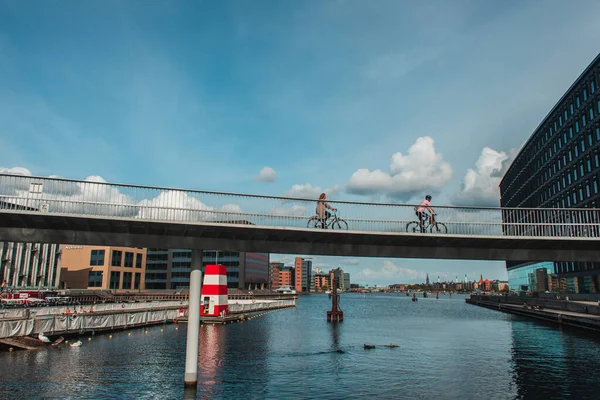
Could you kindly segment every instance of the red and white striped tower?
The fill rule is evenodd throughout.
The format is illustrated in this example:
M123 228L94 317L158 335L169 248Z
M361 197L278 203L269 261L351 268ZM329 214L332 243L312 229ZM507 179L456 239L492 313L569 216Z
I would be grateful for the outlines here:
M201 316L220 316L224 310L224 315L229 315L228 304L228 298L227 281L226 268L224 265L212 264L206 266L205 271L204 282L202 287L201 302Z

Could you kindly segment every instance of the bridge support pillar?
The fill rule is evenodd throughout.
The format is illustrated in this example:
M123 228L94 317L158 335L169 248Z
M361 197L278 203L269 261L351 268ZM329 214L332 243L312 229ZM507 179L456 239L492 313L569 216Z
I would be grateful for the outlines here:
M199 355L199 337L200 315L200 304L202 273L202 260L203 250L192 250L189 298L188 319L187 334L185 372L184 383L185 387L196 387L197 382Z

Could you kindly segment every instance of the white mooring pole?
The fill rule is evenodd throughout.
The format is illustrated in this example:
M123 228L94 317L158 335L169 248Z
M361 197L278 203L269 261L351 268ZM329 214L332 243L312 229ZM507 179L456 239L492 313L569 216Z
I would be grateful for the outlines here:
M197 381L199 354L199 337L200 315L200 303L202 279L202 260L203 250L192 250L189 297L188 318L186 353L185 372L184 383L186 387L196 387Z

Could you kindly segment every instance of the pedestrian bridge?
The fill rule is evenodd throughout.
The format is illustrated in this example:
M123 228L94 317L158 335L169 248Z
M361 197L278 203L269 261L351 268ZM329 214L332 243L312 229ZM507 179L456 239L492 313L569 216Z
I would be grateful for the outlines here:
M37 242L89 245L110 245L159 248L215 249L239 251L349 256L457 259L555 261L598 261L600 257L600 209L546 209L490 208L436 206L437 218L446 227L441 231L414 232L406 226L416 218L413 205L330 201L347 225L326 230L306 227L314 212L317 200L116 184L96 181L0 174L0 241Z

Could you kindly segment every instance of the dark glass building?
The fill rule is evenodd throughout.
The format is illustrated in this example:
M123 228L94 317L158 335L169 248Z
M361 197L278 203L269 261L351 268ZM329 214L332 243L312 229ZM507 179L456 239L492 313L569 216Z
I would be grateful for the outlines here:
M227 267L227 288L243 289L266 288L268 284L269 274L269 253L236 252L209 250L204 250L203 255L203 266L218 263ZM191 266L192 251L188 249L163 249L149 248L147 251L145 280L147 289L185 289L189 288Z
M500 182L501 207L545 208L552 209L587 208L599 208L600 201L600 53L572 85L543 120L523 147ZM506 262L510 289L539 291L543 289L579 293L600 293L600 262L573 262L566 260L561 262L549 262L531 263L514 261ZM568 212L558 210L555 214L568 219Z

